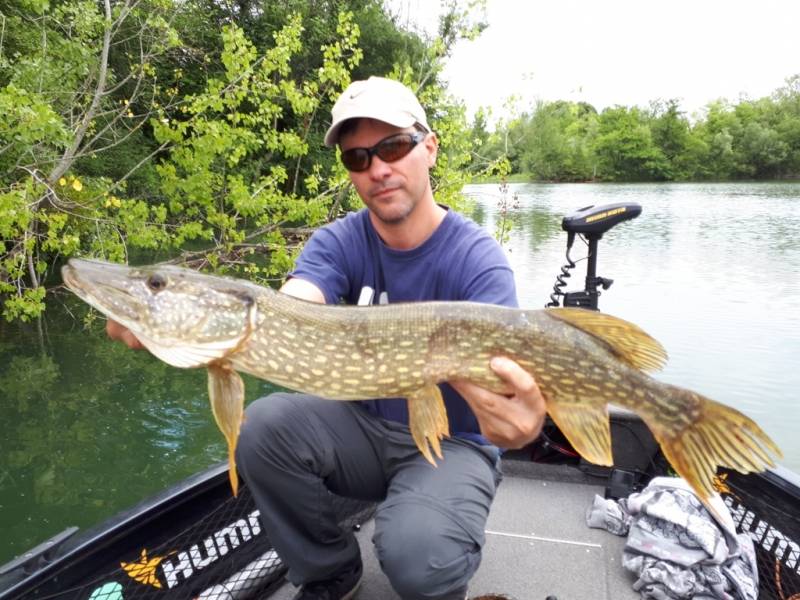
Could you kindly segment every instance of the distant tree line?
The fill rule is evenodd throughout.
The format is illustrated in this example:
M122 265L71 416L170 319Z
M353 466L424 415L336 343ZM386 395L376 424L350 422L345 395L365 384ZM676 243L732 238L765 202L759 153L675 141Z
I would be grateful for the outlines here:
M800 176L800 75L795 75L770 97L733 103L722 101L711 102L692 120L682 111L677 100L652 102L648 108L615 106L599 112L586 102L540 101L528 111L513 119L500 122L493 132L488 132L486 113L478 112L473 123L473 137L478 143L478 154L483 159L504 155L508 157L512 172L536 180L567 182L590 181L666 181L764 179L791 178Z

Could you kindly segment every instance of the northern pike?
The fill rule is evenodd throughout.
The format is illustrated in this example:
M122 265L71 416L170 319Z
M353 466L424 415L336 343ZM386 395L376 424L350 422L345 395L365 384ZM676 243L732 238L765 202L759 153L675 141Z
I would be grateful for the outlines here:
M717 464L745 473L760 471L775 464L770 454L781 457L780 450L755 422L736 410L683 388L658 381L645 373L662 367L667 356L660 344L634 324L606 314L579 308L528 310L468 302L414 302L365 307L315 304L243 280L209 275L170 265L128 267L105 262L73 259L61 269L65 284L92 307L130 329L152 354L178 368L207 367L210 399L215 420L227 440L231 485L236 495L235 449L243 416L244 386L238 370L294 390L340 401L387 397L407 397L411 434L422 455L435 466L434 454L441 459L440 440L449 433L447 416L438 383L466 379L499 393L504 386L488 365L492 356L508 356L533 375L545 399L547 412L575 449L590 463L613 465L608 408L609 403L635 411L649 427L668 461L709 506Z

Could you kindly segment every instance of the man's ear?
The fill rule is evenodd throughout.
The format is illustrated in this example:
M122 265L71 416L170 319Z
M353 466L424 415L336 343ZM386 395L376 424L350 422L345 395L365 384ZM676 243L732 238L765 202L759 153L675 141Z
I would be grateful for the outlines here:
M438 153L438 139L435 133L431 132L425 139L424 142L428 155L428 168L430 169L434 167L435 165Z

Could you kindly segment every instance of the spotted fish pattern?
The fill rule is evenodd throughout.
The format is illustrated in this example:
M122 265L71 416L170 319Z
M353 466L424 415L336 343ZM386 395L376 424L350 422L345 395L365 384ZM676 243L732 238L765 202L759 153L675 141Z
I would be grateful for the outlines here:
M244 372L291 389L339 401L401 396L408 399L411 433L420 451L433 465L441 454L440 440L450 432L438 382L466 379L497 392L504 387L489 365L492 356L508 356L533 375L545 399L547 411L577 451L591 463L613 465L608 410L610 403L636 412L649 427L675 471L687 480L705 503L712 495L717 464L748 473L772 466L781 451L753 420L736 410L689 390L655 380L647 373L661 368L667 359L662 347L636 325L606 314L575 308L527 310L467 302L422 302L361 307L310 303L243 280L207 275L173 266L126 267L103 262L72 259L61 271L67 286L90 305L129 328L154 355L177 367L207 367L212 411L228 442L231 480L235 494L237 484L234 456L244 405L244 386L237 372Z

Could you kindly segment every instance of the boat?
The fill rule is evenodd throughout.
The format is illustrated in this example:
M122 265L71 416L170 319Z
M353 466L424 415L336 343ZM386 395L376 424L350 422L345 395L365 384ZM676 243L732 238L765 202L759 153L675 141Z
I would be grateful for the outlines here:
M0 567L0 600L66 599L89 600L174 599L229 600L251 598L289 600L297 590L285 580L286 567L271 545L246 484L235 498L230 493L226 463L217 464L83 532L73 526ZM642 490L653 477L670 474L670 469L648 429L634 413L611 407L611 426L614 466L602 467L586 462L574 450L549 418L539 439L524 448L506 452L502 458L504 477L489 517L482 563L470 586L470 597L486 599L632 600L641 596L633 587L635 576L624 570L621 558L626 539L586 525L586 512L596 495L617 499ZM800 600L800 476L780 466L761 473L744 475L721 467L718 472L718 490L739 531L750 534L757 556L759 600ZM632 203L585 207L564 218L562 225L567 233L567 262L556 280L550 304L598 309L599 288L607 289L612 281L596 276L597 244L604 234L615 225L636 217L642 208ZM397 600L371 551L373 503L333 496L342 526L352 528L362 547L366 573L357 599ZM569 252L576 235L584 238L590 249L585 289L565 293L566 277L575 266Z

